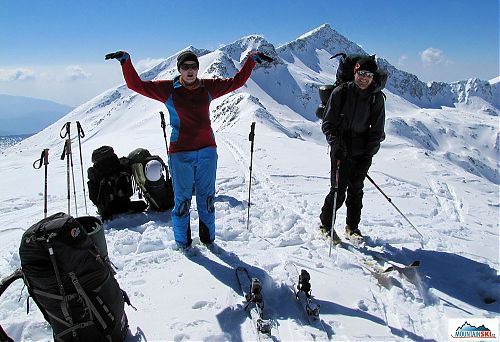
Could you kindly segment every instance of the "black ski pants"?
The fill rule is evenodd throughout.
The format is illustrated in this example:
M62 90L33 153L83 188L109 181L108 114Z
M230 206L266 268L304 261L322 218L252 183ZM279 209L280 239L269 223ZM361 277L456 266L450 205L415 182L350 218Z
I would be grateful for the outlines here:
M338 191L336 207L337 211L345 201L347 210L346 224L353 228L357 228L360 221L361 215L363 193L364 181L372 161L372 157L359 156L354 157L350 157L340 162ZM323 226L331 230L333 211L333 206L335 190L335 172L337 167L332 148L330 153L331 167L331 183L330 190L325 199L324 204L321 210L320 219Z

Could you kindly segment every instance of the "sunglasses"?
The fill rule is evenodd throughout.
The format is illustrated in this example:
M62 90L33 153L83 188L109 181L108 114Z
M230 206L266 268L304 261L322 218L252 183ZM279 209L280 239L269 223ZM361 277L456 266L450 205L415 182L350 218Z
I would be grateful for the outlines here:
M182 65L181 63L180 69L184 70L185 71L190 70L188 69L197 70L199 69L199 67L197 63L189 64L183 63Z
M374 77L374 73L367 71L363 70L359 70L358 72L357 70L357 74L362 77L372 78Z

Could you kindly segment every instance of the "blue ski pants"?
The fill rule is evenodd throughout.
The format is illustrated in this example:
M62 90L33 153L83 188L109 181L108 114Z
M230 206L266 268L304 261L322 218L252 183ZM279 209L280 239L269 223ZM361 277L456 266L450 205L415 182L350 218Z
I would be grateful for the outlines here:
M199 234L201 242L206 243L210 243L214 241L215 237L215 209L214 205L217 162L218 157L216 147L208 147L194 151L180 152L174 153L169 156L169 165L172 176L174 195L174 207L172 213L174 236L176 243L181 247L186 247L191 245L190 212L191 200L193 193L193 184L195 190L197 207L199 215Z

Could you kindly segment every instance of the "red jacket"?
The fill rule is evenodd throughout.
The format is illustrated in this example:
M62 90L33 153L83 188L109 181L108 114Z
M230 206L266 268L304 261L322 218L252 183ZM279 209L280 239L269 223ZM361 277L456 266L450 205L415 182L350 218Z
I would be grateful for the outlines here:
M248 57L240 71L233 78L223 79L201 79L200 86L192 91L182 86L178 76L173 80L141 81L129 57L122 65L123 74L128 88L165 104L170 114L170 123L172 130L169 153L197 150L209 146L216 146L215 138L211 126L209 106L211 101L243 86L250 76L255 64L254 60Z

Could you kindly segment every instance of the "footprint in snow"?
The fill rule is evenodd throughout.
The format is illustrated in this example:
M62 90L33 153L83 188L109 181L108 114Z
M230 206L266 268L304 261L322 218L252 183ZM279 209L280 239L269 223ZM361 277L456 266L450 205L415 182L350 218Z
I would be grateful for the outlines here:
M208 306L208 307L212 307L214 304L213 302L203 301L199 301L192 305L192 309L201 309Z

